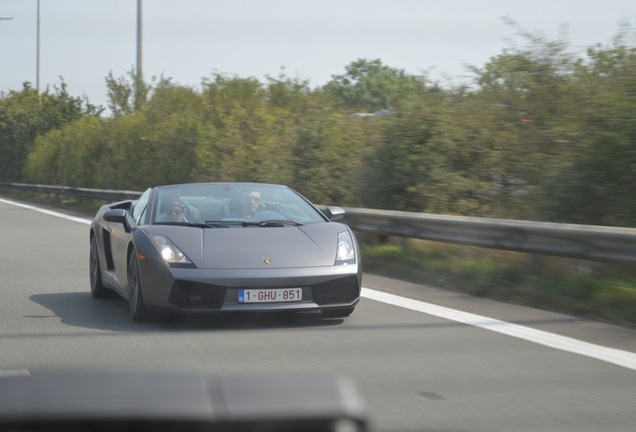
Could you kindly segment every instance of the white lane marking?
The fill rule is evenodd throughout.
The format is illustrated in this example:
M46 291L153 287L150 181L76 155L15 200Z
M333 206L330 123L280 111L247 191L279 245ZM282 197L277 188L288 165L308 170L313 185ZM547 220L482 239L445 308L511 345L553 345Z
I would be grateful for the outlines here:
M455 321L489 330L549 347L593 358L631 369L636 371L636 353L600 346L575 339L510 323L503 321L406 298L395 295L366 288L362 288L362 296L366 298ZM90 220L66 215L61 213L7 200L0 198L0 202L18 206L84 224L91 224Z
M631 352L600 346L575 339L503 321L432 304L362 287L362 296L369 299L447 319L529 341L549 347L597 359L630 369L636 370L636 354Z
M76 217L53 211L26 204L16 202L0 198L0 202L32 210L53 216L88 225L90 225L91 221L87 219Z
M23 376L30 376L30 372L26 369L22 369L2 370L0 368L0 378L12 377Z

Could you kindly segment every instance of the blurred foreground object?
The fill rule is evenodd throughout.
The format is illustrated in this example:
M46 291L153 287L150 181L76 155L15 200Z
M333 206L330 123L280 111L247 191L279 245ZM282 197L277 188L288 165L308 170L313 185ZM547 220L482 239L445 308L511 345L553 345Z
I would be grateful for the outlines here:
M257 432L272 431L361 432L366 430L367 418L366 410L352 381L345 378L320 376L302 377L277 376L259 377L218 377L206 375L155 372L147 373L71 372L35 372L30 376L16 376L0 378L0 431L92 431L113 430L162 432L167 431L226 431Z

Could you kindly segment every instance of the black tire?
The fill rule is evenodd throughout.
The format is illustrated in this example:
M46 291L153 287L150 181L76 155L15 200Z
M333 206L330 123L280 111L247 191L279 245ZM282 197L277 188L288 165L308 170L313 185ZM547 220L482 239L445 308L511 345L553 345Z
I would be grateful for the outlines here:
M324 318L344 318L349 316L354 310L353 306L352 308L340 309L326 310L322 310L321 313Z
M96 239L91 237L90 245L89 264L89 273L91 294L95 298L104 298L109 295L109 291L103 284L101 276L101 268L99 260L99 256Z
M128 276L129 298L129 307L130 313L134 321L139 322L143 322L148 320L150 316L144 305L141 281L137 257L136 252L133 250L130 254L128 264Z

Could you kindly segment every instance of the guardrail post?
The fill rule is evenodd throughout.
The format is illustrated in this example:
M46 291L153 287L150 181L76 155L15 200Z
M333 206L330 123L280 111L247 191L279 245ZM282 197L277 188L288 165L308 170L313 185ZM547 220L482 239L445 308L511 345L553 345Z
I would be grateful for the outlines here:
M529 256L528 269L531 274L535 275L541 272L543 265L543 257L542 255L534 254L530 254Z
M400 250L408 252L411 248L411 242L409 238L405 237L400 237Z

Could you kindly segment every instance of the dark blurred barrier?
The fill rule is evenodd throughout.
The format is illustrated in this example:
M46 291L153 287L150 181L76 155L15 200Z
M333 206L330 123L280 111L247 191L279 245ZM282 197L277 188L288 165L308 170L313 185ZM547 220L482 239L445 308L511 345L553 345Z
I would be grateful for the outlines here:
M636 262L636 229L526 221L438 215L369 209L345 208L346 214L343 221L356 231L392 236L421 239L441 242L497 249L588 260ZM31 185L11 183L0 183L0 189L17 190L71 196L86 199L95 199L111 201L137 198L142 192L128 191L100 190L40 185ZM322 210L327 206L319 206Z
M77 432L81 431L192 432L212 431L235 432L290 432L294 431L315 432L363 432L367 430L368 418L367 409L354 383L348 378L329 376L295 376L283 375L219 377L203 374L169 372L111 372L99 370L78 372L72 371L36 371L28 376L0 377L0 431L15 432L22 431Z

